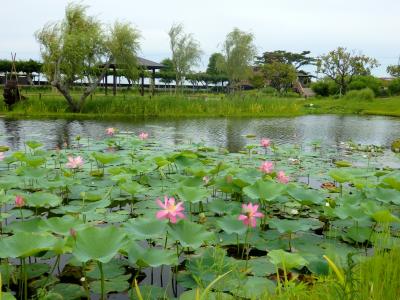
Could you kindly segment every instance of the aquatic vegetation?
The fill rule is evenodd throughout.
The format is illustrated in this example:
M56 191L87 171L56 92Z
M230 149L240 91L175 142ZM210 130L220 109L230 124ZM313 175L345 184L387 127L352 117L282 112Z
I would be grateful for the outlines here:
M320 299L323 291L328 299L346 299L351 293L361 295L373 284L376 297L384 297L385 289L380 289L377 276L367 275L375 270L382 275L385 286L394 278L398 267L389 267L388 259L399 261L400 233L400 170L384 168L385 148L378 152L375 147L360 146L344 143L336 147L312 147L303 150L294 145L249 144L250 152L232 153L203 144L181 144L174 147L158 143L147 134L145 138L136 133L119 131L113 128L112 133L103 132L104 140L94 140L83 137L74 140L65 149L44 150L42 143L27 141L25 150L12 152L0 163L0 268L3 298L36 299L74 299L89 298L96 294L105 300L110 293L117 293L131 299L236 299ZM400 291L399 285L386 289L391 296ZM384 263L386 271L379 266Z

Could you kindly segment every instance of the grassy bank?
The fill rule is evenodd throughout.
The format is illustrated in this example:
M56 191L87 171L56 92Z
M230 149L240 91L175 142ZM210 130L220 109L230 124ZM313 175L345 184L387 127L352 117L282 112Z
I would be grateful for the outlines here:
M122 94L115 96L108 96L97 94L88 99L82 113L78 115L70 113L66 102L62 96L57 93L48 92L42 93L38 92L27 94L28 99L15 105L9 112L2 101L0 107L0 113L7 116L16 117L38 117L42 116L53 117L75 117L80 116L89 117L218 117L222 116L241 117L272 117L295 116L311 114L349 114L372 115L400 116L400 97L378 98L369 101L354 99L317 98L305 100L297 97L278 97L257 92L246 92L233 96L209 94L190 94L177 96L169 94L163 94L152 97L148 95L143 97L136 94Z

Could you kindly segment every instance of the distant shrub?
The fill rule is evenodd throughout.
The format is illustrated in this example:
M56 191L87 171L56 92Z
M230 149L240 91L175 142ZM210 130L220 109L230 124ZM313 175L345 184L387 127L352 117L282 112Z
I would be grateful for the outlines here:
M338 87L336 83L332 80L326 79L322 79L324 80L321 80L311 84L311 87L312 89L317 95L326 97L329 96L334 95L338 93Z
M327 82L321 81L317 81L319 82L312 83L311 87L312 89L317 95L322 96L329 96L329 86Z
M353 90L348 92L344 97L345 99L352 100L371 101L375 98L375 94L373 90L369 88L363 88L365 89L357 90Z
M373 76L355 76L353 80L348 86L348 91L355 90L361 90L367 88L369 88L374 91L375 95L380 95L382 90L383 90L383 81Z
M391 81L388 86L388 89L391 95L400 95L400 78L398 78Z
M274 95L278 93L276 89L270 86L268 86L266 87L261 89L262 93L268 95Z

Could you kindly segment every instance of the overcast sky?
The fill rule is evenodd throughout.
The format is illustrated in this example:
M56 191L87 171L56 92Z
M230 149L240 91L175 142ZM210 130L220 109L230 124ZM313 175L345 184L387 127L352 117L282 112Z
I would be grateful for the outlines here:
M207 65L209 54L219 51L227 33L235 27L254 33L258 53L280 49L290 51L310 50L315 57L339 46L343 46L353 50L361 50L364 54L377 58L382 66L373 73L380 76L386 76L386 65L397 63L400 52L399 32L400 28L400 0L246 0L203 0L199 1L185 0L87 0L82 2L90 6L88 14L95 15L106 24L117 20L128 21L138 28L142 34L141 47L141 56L157 61L170 56L167 31L173 23L183 23L187 32L191 32L200 43L204 53L203 65ZM11 1L1 0L0 58L10 58L10 51L16 52L19 59L40 58L39 46L34 37L34 32L48 22L62 19L67 0L21 0Z

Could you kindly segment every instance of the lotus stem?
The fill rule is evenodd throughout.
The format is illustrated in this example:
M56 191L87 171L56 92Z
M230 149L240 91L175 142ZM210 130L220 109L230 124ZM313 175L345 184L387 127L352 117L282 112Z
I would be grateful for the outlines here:
M98 266L100 271L101 279L101 298L99 299L104 300L105 300L105 289L104 284L105 284L103 268L102 262L98 261Z

